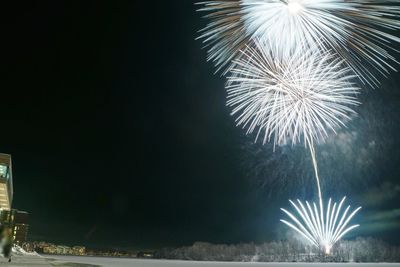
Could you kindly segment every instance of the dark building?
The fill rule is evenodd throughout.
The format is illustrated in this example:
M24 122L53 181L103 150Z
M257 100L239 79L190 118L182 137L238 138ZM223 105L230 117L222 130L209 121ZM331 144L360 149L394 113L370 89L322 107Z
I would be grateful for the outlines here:
M0 222L3 226L4 227L8 227L6 228L10 229L12 240L17 244L21 244L21 243L26 241L27 239L28 232L29 228L28 219L29 215L28 213L23 211L19 211L15 209L11 209L13 210L1 210L0 213Z
M23 242L27 241L28 232L29 228L28 220L29 216L29 213L22 211L17 211L15 214L12 232L13 234L13 239L17 244L21 244Z
M19 211L15 209L12 209L13 191L12 164L11 155L5 154L0 153L0 222L2 227L2 231L6 231L6 233L12 241L16 242L17 244L26 241L29 228L28 220L29 214L23 211Z

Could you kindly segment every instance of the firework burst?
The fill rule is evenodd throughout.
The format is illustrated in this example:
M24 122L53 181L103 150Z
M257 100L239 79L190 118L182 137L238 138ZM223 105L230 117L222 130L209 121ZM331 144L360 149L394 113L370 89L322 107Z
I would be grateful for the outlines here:
M395 50L391 44L400 42L400 38L394 35L394 31L400 29L400 23L397 19L400 14L400 8L398 0L322 0L223 0L202 2L203 8L199 9L208 13L206 16L210 22L202 32L200 37L209 47L209 59L214 61L219 68L229 64L231 60L237 56L240 49L254 38L258 38L269 42L272 47L279 48L283 55L290 56L293 49L300 47L307 49L314 47L321 51L334 50L361 79L373 85L377 85L378 81L374 74L368 69L375 69L383 75L394 69L395 58L389 52Z
M350 204L343 212L342 207L346 198L344 197L340 202L338 206L336 202L332 204L331 198L329 200L325 211L321 198L319 205L319 210L316 203L309 204L306 200L306 206L298 199L297 203L290 201L291 204L295 209L301 219L296 218L293 214L285 209L281 209L291 220L291 222L282 219L281 222L282 222L300 234L316 247L323 251L326 254L330 254L334 244L346 234L359 226L359 224L348 226L350 221L361 208L359 207L350 213Z
M248 134L257 132L256 139L263 135L263 143L273 140L274 144L282 145L290 142L294 145L304 139L304 144L312 146L315 141L323 141L329 132L345 125L343 121L350 119L350 114L355 113L350 107L358 104L354 96L358 89L350 81L353 77L350 73L349 68L343 67L343 61L329 54L318 54L314 52L305 52L301 49L296 50L290 59L279 57L280 53L275 53L263 41L255 41L254 46L249 46L242 52L242 56L235 62L235 67L231 70L231 74L228 78L227 86L228 96L227 105L233 108L232 115L237 117L237 125L247 129Z
M240 1L229 1L211 1L198 3L198 4L204 6L198 10L209 14L204 17L211 22L199 32L201 33L199 39L202 39L208 49L208 60L213 61L217 68L219 70L228 65L230 65L231 61L238 55L240 50L245 48L248 41L248 36L245 35L245 27L242 20L242 14Z

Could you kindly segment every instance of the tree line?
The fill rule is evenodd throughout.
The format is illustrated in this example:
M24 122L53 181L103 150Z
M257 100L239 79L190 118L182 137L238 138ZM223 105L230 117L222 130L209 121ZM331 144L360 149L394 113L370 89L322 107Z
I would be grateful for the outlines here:
M275 241L261 244L247 243L233 245L217 244L213 244L205 242L197 242L192 245L178 248L165 248L155 252L154 257L161 259L193 260L196 261L227 261L250 262L319 262L323 261L330 262L400 262L400 247L392 246L382 241L372 238L360 237L354 240L343 240L334 245L331 255L326 255L313 246L307 245L297 240L293 240Z

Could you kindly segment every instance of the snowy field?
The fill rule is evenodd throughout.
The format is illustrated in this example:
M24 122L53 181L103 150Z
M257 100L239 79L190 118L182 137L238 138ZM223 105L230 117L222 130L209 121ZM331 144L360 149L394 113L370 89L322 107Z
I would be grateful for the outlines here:
M320 266L335 267L371 267L375 266L382 267L400 267L400 264L384 264L386 263L378 264L374 263L370 264L346 263L342 264L332 263L319 264L307 263L243 263L221 262L201 262L179 261L150 260L129 259L111 258L85 257L51 256L52 258L66 262L89 264L107 267L178 267L226 267L230 266L237 267L272 267L276 266L281 267L316 267Z

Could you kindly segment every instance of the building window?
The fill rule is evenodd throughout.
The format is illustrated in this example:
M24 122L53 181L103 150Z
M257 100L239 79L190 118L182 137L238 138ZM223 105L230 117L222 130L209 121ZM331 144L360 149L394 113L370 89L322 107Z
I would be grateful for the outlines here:
M0 178L5 178L9 175L7 175L8 173L8 167L6 165L0 164Z

